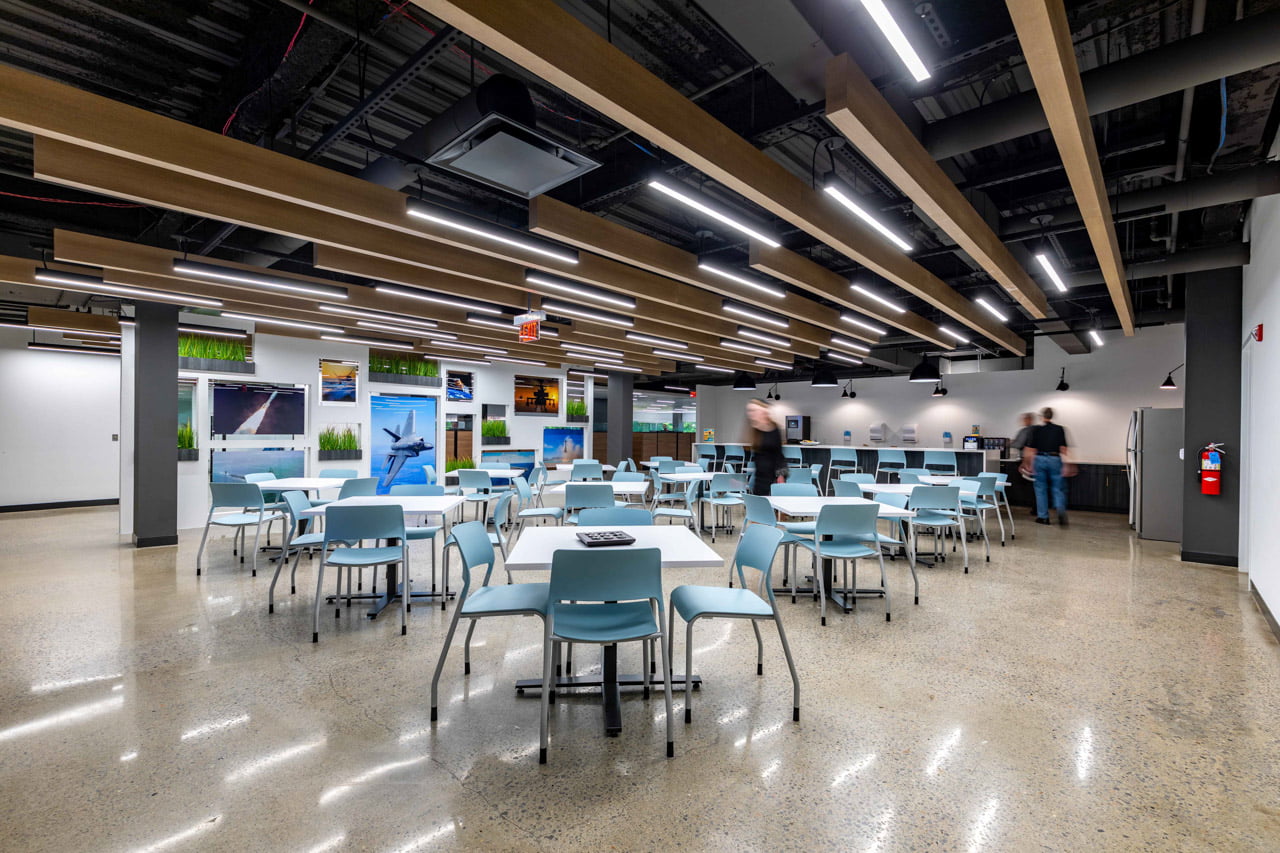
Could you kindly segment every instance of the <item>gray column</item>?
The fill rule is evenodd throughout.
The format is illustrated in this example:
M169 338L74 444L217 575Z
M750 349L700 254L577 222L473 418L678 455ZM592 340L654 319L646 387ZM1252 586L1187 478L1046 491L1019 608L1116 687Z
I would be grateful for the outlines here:
M134 411L133 541L136 547L177 545L177 440L178 306L139 302L135 307Z
M607 387L607 413L606 462L615 465L632 455L633 392L634 388L634 378L627 374L619 375L615 374L609 376Z
M1185 314L1186 364L1184 371L1184 482L1182 559L1229 566L1238 566L1239 486L1242 461L1240 450L1242 307L1242 270L1237 268L1191 273L1186 276ZM1222 467L1222 495L1208 496L1200 494L1199 449L1211 441L1225 443L1227 454Z

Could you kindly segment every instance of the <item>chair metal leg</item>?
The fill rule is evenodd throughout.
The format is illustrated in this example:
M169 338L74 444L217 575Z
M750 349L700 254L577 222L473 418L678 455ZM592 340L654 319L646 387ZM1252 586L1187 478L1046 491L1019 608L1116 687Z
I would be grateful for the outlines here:
M666 753L668 758L674 757L674 737L672 716L673 712L672 693L671 664L668 644L664 641L666 636L659 636L660 643L663 653L662 662L666 719L667 749ZM686 673L686 686L693 682L691 667ZM659 614L654 614L659 617L655 620L659 627L659 631L662 632L662 622Z
M891 602L886 573L883 552L882 550L878 550L878 554L881 579L881 587L884 592L884 596L886 607L886 621L891 621Z
M818 556L816 542L812 565L814 576L820 602L820 625L826 627L826 595L823 580L822 573L818 564Z
M478 620L473 617L470 621L469 626L464 638L464 676L471 674L470 648L472 639Z
M433 675L430 692L430 721L435 722L438 718L438 685L445 661L461 615L462 607L458 605L450 622Z
M547 764L549 715L550 711L550 695L552 684L553 652L551 637L551 622L544 620L543 669L543 681L540 699L540 739L539 764Z
M402 605L401 609L402 623L402 636L407 635L407 622L408 610L411 600L411 580L408 542L402 540L401 548L402 554L400 569L402 589ZM388 594L393 594L395 590L388 590ZM374 574L376 575L376 568Z
M316 592L314 605L313 620L313 643L318 643L318 637L319 615L321 603L323 599L323 581L324 561L322 560L317 568Z
M209 531L211 525L211 521L207 521L201 539L196 558L196 575L201 576L201 559L206 543ZM213 516L211 511L210 518Z
M763 643L757 620L752 619L751 622L757 643L757 676L763 675Z
M692 638L695 619L686 624L686 638L685 661L686 672L685 683L685 724L691 723L692 689L692 651L693 647ZM668 705L668 715L670 715L670 710ZM674 620L674 607L672 617Z
M255 539L253 549L251 564L251 576L256 578L256 571L258 555L259 538L261 531L261 524L259 523L255 528Z

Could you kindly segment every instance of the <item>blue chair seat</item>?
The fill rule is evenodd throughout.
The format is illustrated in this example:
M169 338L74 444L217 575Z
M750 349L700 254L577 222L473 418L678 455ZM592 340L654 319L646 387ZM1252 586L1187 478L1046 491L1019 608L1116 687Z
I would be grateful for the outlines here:
M556 637L570 642L601 643L619 642L647 637L659 633L660 629L649 602L643 601L631 601L603 606L596 604L558 604L555 609L553 631Z
M959 523L954 512L948 513L932 510L919 510L912 522L918 526L945 526L954 525Z
M877 555L879 550L869 547L860 540L837 537L820 543L822 556L840 559L853 559ZM816 549L819 544L811 540L799 539L797 544L810 550Z
M249 525L277 520L284 517L277 513L268 513L261 516L257 513L232 513L225 515L217 516L211 519L212 524L231 526L238 526Z
M294 548L303 547L319 546L323 544L324 540L324 533L322 532L302 534L295 537L289 541L289 546Z
M709 498L706 502L716 506L740 506L744 503L741 497L730 496L726 497L715 497Z
M704 615L727 614L746 617L772 618L773 612L769 604L751 591L738 588L724 588L686 585L675 588L671 594L671 603L676 612L687 622Z
M660 507L654 510L652 514L654 518L663 517L687 519L693 519L693 514L690 510L681 508Z
M812 521L804 521L802 522L780 522L776 525L786 532L795 535L806 535L810 536L814 535L816 528L816 522Z
M406 527L406 539L411 541L418 540L433 539L441 530L442 526L422 526L418 527Z
M978 498L967 498L962 496L961 501L962 506L969 509L988 510L992 510L996 509L996 505L982 500Z
M325 499L314 498L309 499L310 507L320 507L332 502L332 499Z
M365 566L378 565L400 561L402 557L402 547L380 547L339 549L331 553L325 562L330 565L355 566Z
M531 507L518 512L517 518L529 518L548 517L558 519L562 518L564 514L562 507Z
M493 615L510 612L534 612L545 615L549 592L549 583L522 583L496 586L483 586L469 594L462 605L462 615Z

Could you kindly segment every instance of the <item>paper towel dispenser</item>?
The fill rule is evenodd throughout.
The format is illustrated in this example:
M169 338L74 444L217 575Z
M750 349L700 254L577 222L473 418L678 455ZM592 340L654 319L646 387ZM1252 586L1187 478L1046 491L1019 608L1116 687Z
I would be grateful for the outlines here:
M917 434L918 424L904 424L902 428L901 440L905 443L917 443Z
M887 425L884 423L874 423L870 425L869 434L869 440L873 442L879 442L886 440L887 430Z

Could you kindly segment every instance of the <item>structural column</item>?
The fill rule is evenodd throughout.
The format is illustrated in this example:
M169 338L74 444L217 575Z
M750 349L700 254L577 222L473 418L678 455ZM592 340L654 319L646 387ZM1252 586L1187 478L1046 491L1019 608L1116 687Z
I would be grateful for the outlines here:
M178 401L176 384L178 371L178 306L139 302L135 307L133 428L134 434L133 518L133 541L136 547L177 545L177 445Z
M630 375L611 374L608 379L607 392L607 407L606 462L615 465L632 455L632 435L634 378Z
M1188 273L1185 290L1184 481L1182 559L1229 566L1238 566L1239 514L1239 492L1242 461L1240 444L1241 416L1242 270L1237 268ZM1200 494L1199 449L1210 442L1224 443L1227 453L1221 474L1221 495L1212 496Z

